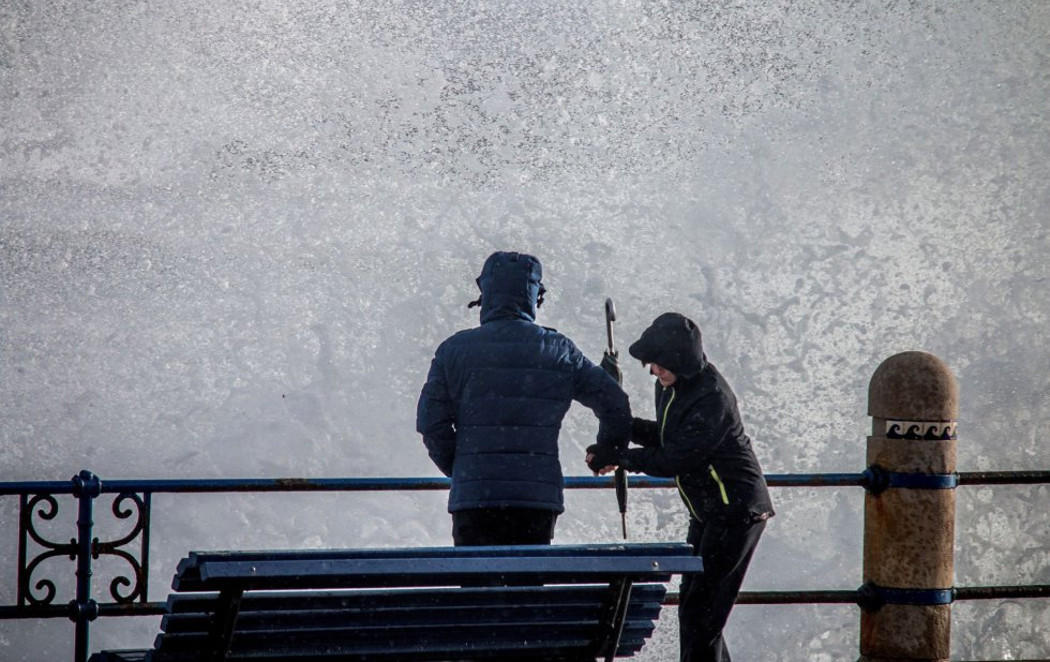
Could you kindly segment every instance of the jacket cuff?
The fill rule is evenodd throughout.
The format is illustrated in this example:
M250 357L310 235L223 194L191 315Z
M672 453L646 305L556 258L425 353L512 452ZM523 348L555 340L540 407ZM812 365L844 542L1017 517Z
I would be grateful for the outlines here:
M619 454L617 465L621 468L628 471L637 471L632 461L632 454L630 450L622 450Z
M656 425L654 421L633 417L631 421L631 441L638 445L647 447L660 445L658 437L654 434Z

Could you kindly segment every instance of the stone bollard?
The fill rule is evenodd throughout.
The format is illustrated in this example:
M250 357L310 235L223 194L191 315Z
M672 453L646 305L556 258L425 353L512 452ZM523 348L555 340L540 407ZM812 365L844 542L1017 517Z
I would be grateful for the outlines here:
M949 659L952 589L954 582L954 520L955 516L957 384L948 367L938 357L922 352L906 352L889 357L876 369L869 386L869 412L873 426L867 445L867 462L872 483L865 497L864 549L860 649L862 662L882 662L911 660L940 661Z

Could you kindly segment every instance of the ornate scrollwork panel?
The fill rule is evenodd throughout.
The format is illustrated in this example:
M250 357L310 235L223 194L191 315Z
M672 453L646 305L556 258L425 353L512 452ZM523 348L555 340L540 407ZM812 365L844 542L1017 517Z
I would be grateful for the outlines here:
M53 494L22 496L20 505L18 586L17 604L21 606L30 605L49 605L56 601L58 590L57 574L37 576L55 565L44 561L60 557L75 561L78 554L78 542L75 537L65 541L51 539L41 528L42 523L55 521L61 511L59 501ZM129 520L132 524L127 532L111 540L91 539L91 561L104 556L119 558L129 566L129 570L113 578L109 584L109 593L115 603L124 604L148 600L148 546L150 511L150 494L120 493L113 498L111 511L116 520ZM77 499L73 499L71 530L76 533ZM75 568L68 568L71 575Z
M49 540L37 529L37 520L45 522L55 520L59 512L58 501L51 494L31 495L22 495L20 504L19 567L18 571L17 602L18 606L51 604L57 593L56 583L51 578L42 578L33 583L33 574L43 561L48 559L65 555L71 559L76 559L76 539L71 539L68 543ZM27 555L30 541L43 549L30 559ZM34 594L34 588L44 594Z
M146 601L148 582L148 536L150 505L150 496L147 492L144 498L132 493L121 493L114 498L111 509L114 516L119 519L126 519L136 516L131 529L126 535L111 541L100 541L96 538L93 542L93 555L96 559L104 555L112 556L125 560L130 567L133 577L119 575L110 582L110 594L116 603L130 603L136 600ZM138 557L122 549L133 542L137 538L141 538L140 552ZM121 595L119 586L132 587L131 593L125 595ZM127 508L121 507L128 501L135 507Z

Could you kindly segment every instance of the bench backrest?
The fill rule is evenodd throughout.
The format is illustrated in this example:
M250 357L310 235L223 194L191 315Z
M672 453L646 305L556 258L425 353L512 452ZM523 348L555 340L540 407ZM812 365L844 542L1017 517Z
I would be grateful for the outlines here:
M157 638L151 662L218 659L350 660L413 659L510 659L527 655L553 660L610 659L636 653L652 633L671 574L701 571L702 564L687 545L673 544L600 545L227 552L193 552L179 564L161 633Z

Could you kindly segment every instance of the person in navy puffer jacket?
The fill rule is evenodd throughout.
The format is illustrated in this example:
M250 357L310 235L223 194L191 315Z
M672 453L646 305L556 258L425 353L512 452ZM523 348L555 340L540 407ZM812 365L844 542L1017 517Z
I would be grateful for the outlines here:
M626 447L631 432L631 415L627 396L603 369L589 361L568 337L534 322L544 296L540 260L520 252L496 252L487 258L477 281L481 291L480 304L480 326L454 334L438 346L417 405L417 429L433 462L451 481L448 509L452 516L455 545L550 544L557 515L563 512L563 482L558 443L561 422L574 400L593 410L599 420L597 443Z

